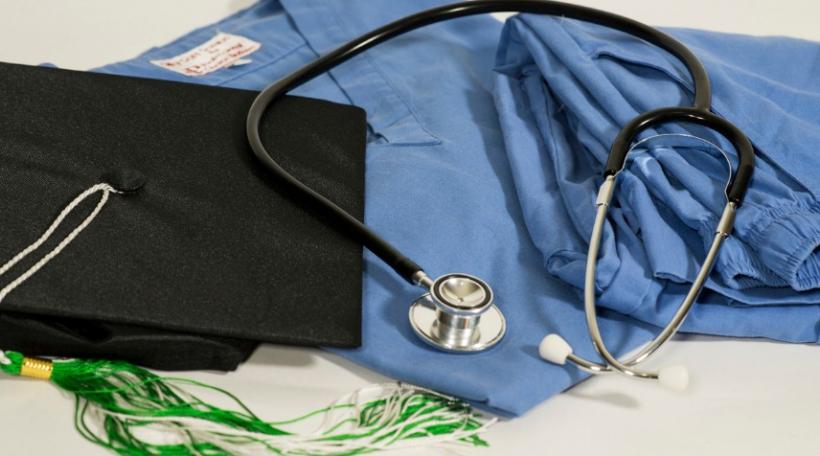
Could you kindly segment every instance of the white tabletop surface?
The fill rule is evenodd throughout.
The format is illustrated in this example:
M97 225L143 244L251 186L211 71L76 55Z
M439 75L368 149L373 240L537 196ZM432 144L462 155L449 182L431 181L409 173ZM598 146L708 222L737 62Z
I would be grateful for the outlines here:
M499 423L485 434L492 446L488 449L458 451L467 454L724 455L786 455L819 454L820 442L820 347L687 336L675 339L661 356L664 364L687 364L693 377L691 388L684 394L672 394L653 385L612 377L591 379L538 406L524 417ZM64 68L84 69L132 57L151 46L160 45L191 29L217 20L252 3L248 0L37 0L0 0L0 61L33 64L50 62ZM229 389L244 399L261 415L272 420L293 417L321 406L350 391L386 378L319 350L265 346L234 374L192 372L184 374ZM820 40L820 2L805 0L698 0L676 1L640 0L586 0L579 3L617 12L654 25L681 26L762 35L778 34ZM84 441L72 426L72 401L47 383L0 377L0 452L4 455L104 455L109 453Z

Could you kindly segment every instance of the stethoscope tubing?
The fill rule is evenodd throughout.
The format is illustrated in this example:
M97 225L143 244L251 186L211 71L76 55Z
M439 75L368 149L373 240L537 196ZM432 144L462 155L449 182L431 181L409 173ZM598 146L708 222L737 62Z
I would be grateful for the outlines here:
M334 224L375 254L407 281L427 289L432 281L418 264L402 253L361 221L293 176L273 159L262 142L260 130L263 115L269 106L291 90L376 45L407 32L430 24L466 16L495 12L523 12L562 16L594 23L622 31L638 37L672 54L684 64L692 79L693 100L691 107L680 106L660 108L638 115L623 127L614 140L603 172L604 182L599 190L596 217L590 241L585 278L585 310L588 329L594 347L607 364L595 363L573 354L570 349L566 359L592 373L620 372L633 377L659 379L659 372L641 371L633 367L655 353L679 328L704 285L723 241L732 229L735 211L742 203L754 170L754 149L748 138L730 122L710 112L711 88L707 72L696 56L683 44L659 30L622 16L578 5L542 0L474 0L430 9L393 22L342 45L265 88L254 101L248 113L246 128L249 144L255 155L280 183L287 186L309 206L331 219ZM667 326L635 355L620 361L610 353L603 342L597 322L595 295L597 257L608 207L613 196L617 174L622 170L632 145L643 131L667 122L691 122L713 129L731 142L738 154L738 163L727 184L726 194L728 201L707 256L688 293Z
M737 205L732 201L728 201L716 228L712 242L703 262L685 297L668 323L653 339L642 347L637 353L622 361L613 356L604 343L598 324L596 305L596 282L597 260L608 208L615 185L615 175L610 175L605 179L596 202L597 210L589 245L585 272L584 295L584 306L587 325L591 341L598 354L605 360L606 364L599 364L571 354L567 359L583 369L595 373L602 373L613 369L629 376L648 379L658 379L658 372L633 369L634 366L644 361L652 355L677 332L701 291L713 267L723 242L729 236L734 222Z
M563 16L595 23L630 33L671 53L684 63L693 80L694 99L692 108L667 108L642 115L628 124L613 145L604 175L615 174L623 167L630 143L640 132L657 123L674 119L695 121L729 133L728 138L745 138L740 131L710 113L711 89L707 72L695 55L684 45L661 31L631 19L611 13L582 6L558 2L538 0L477 0L448 5L424 11L393 22L342 45L267 87L258 95L248 113L246 128L249 143L256 157L283 184L290 186L308 203L330 218L356 240L375 254L411 284L424 274L422 268L363 223L324 196L304 184L281 167L270 155L261 140L260 127L262 116L268 107L287 92L372 47L399 35L427 25L460 17L495 12L523 12ZM742 166L729 193L738 197L739 204L751 171L745 171L753 161L750 148L735 145L741 157Z
M728 139L736 150L738 157L738 162L728 184L726 193L728 200L732 202L739 207L742 203L754 170L754 151L751 142L737 127L727 120L699 107L669 107L649 111L635 117L620 131L613 142L604 171L604 176L615 175L623 169L626 157L633 143L641 132L660 124L672 122L686 122L698 124L711 129Z

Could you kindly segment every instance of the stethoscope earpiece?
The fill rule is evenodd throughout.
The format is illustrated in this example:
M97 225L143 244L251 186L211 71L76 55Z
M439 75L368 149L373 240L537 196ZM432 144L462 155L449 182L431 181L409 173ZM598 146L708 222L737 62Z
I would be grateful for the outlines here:
M542 359L551 363L561 365L565 364L568 356L572 354L573 350L569 343L562 337L556 334L549 334L543 338L539 345L539 354Z
M487 283L476 277L459 273L452 273L440 277L433 282L426 275L418 278L417 283L430 291L416 300L410 307L409 316L412 328L421 339L434 347L445 351L465 353L483 351L497 344L503 337L506 331L506 322L504 316L494 303L492 290Z
M599 374L607 372L615 372L614 370L605 368L599 368L595 364L587 363L584 359L573 355L573 350L570 344L562 337L556 334L548 334L543 338L538 347L540 357L546 361L558 365L563 365L567 362L568 358L581 369L594 374ZM672 391L683 391L688 388L689 380L688 370L683 366L666 366L658 369L656 379L661 386Z
M688 388L689 380L688 370L683 366L678 365L676 366L669 366L663 367L658 370L658 380L660 385L665 388L674 391L683 391Z

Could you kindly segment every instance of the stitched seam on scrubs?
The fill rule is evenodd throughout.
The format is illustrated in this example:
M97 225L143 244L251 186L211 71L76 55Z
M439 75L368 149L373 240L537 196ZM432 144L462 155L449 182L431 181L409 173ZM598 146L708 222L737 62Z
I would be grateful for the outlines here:
M236 75L227 79L221 81L212 85L217 86L222 86L230 82L247 75L248 74L258 72L258 71L277 63L298 51L307 46L308 44L304 43L290 50L283 54L279 55L272 60Z
M604 278L596 272L596 279L595 283L596 289L603 291L607 290L615 279L621 267L621 259L615 254L617 263L616 267L612 272L608 280ZM560 110L560 106L556 107L553 98L546 93L549 89L545 82L541 81L538 86L547 105L547 109L553 112ZM545 115L545 120L544 124L549 126L550 132L542 132L543 136L555 130L554 125L556 121L552 115ZM548 134L553 150L559 150L555 134ZM573 203L567 199L566 194L558 189L565 207L571 207ZM556 160L556 156L550 160L553 164L553 172L559 175L558 168L560 165ZM576 224L580 221L575 219L575 213L569 210L569 216ZM537 113L530 102L530 114L536 117ZM612 230L610 222L607 219L604 231L608 225L614 237L614 230ZM593 212L594 204L589 204L589 210ZM587 255L585 252L581 252L586 259ZM590 199L589 203L594 203L594 199ZM591 224L589 233L591 234L592 229ZM594 192L589 194L594 195Z
M616 310L625 314L626 315L633 315L646 306L646 303L650 301L651 292L655 284L660 284L664 289L671 280L658 277L654 271L651 271L647 284L639 299L628 310L624 311L617 309ZM621 189L626 193L623 195L630 199L635 199L630 196L631 194L637 191L635 186L630 186L626 189ZM616 230L612 229L614 237L616 234ZM636 232L635 237L640 237ZM623 212L623 209L617 208L622 212ZM613 276L617 275L617 271ZM627 191L630 194L626 194Z
M788 222L795 223L795 218L804 218L809 217L820 221L820 203L814 202L807 205L797 205L797 207L776 207L768 208L760 214L750 230L751 243L764 243L768 238L768 232L779 227L786 231L790 237L792 247L784 256L782 260L785 267L784 273L780 275L795 289L801 291L820 287L820 260L813 252L820 244L820 229L815 225L805 224L807 233L795 233L790 227ZM803 277L798 277L802 271ZM812 271L805 271L806 267Z
M442 142L427 130L415 115L406 102L366 56L366 53L354 57L340 66L330 69L328 73L351 104L365 108L368 112L368 126L372 132L386 140L388 144L403 145L435 145ZM349 31L341 21L342 14L329 2L316 2L304 1L309 7L313 16L324 27L321 33L317 32L314 26L305 23L310 21L305 18L305 12L298 7L289 6L286 2L282 2L282 6L298 32L317 56L323 54L317 50L328 46L332 49L358 35ZM389 130L403 119L409 119L405 129ZM351 75L350 68L355 68L355 74ZM351 86L356 86L356 90L351 91ZM372 97L374 93L381 97ZM362 99L366 102L356 101Z
M756 255L750 255L744 250L749 247L742 239L734 238L730 235L730 239L733 239L743 245L734 256L726 256L732 253L728 249L722 250L715 268L715 272L731 281L735 282L741 289L765 286L776 287L784 287L788 285L787 281L776 274ZM714 233L714 225L710 228L704 227L704 231L701 235L704 240L704 253ZM728 270L724 268L719 268L718 264L729 266ZM707 282L707 287L711 288Z
M430 131L419 118L415 109L407 99L403 96L401 91L397 88L392 80L386 75L377 61L370 53L365 53L364 56L370 60L372 65L378 73L379 73L386 83L408 110L409 114L418 125L419 128L434 140L429 144L431 145L441 144L441 139ZM390 125L392 126L400 120L398 120Z
M727 259L723 250L718 260L722 265L727 263L737 268L729 271L733 280L747 288L760 285L777 286L784 286L788 283L776 274L760 259L754 255L750 255L741 250L742 257ZM705 220L697 220L697 226L684 225L689 229L696 232L701 239L703 248L700 254L705 255L712 242L719 217L714 212L709 212ZM651 191L647 189L653 202L659 207L665 208L670 214L674 214L675 210L665 199L652 196ZM680 276L676 274L672 274L676 279L691 283L694 279L694 274L690 276ZM636 192L635 188L630 188L626 200L631 201L635 199L632 193ZM714 272L723 275L727 272L716 268ZM747 277L736 278L739 274ZM637 175L632 174L635 178L640 179ZM739 238L735 238L741 242L745 242ZM709 286L708 281L706 287L713 289ZM656 276L654 270L652 276Z
M373 71L382 81L403 106L418 128L425 134L429 136L434 140L429 143L429 145L441 144L441 140L430 132L419 119L414 110L393 83L382 70L373 56L371 52L366 51L359 55L366 61ZM387 132L390 128L406 118L406 115L397 119L374 130L377 134L383 137L390 143L403 143L424 145L425 141L408 139L391 141L390 136ZM350 30L335 9L328 5L329 9L333 9L333 14L331 15L341 31L348 36L352 35ZM343 91L350 97L343 85L339 84Z
M361 54L368 61L375 71L388 87L395 95L404 106L422 131L433 137L434 144L438 144L442 141L427 130L421 122L411 106L402 96L400 92L389 78L385 74L377 63L371 52L365 52ZM337 13L334 17L340 28L348 32L351 32L345 25L341 18ZM405 117L401 117L387 125L382 128L386 130L401 121ZM381 135L390 143L390 136Z
M552 134L554 129L555 120L553 116L548 114L544 114L545 123L537 123L538 139L542 143L548 139L554 151L559 149L556 141L556 135ZM535 83L542 96L544 102L549 112L557 111L554 100L546 94L548 88L546 83L539 77L537 77ZM619 258L617 258L617 267L613 272L608 280L603 279L600 274L596 274L596 290L603 292L609 288L616 275L621 263ZM563 251L569 251L569 249L562 249L564 250L549 253L541 251L548 273L553 259ZM539 116L539 110L536 110L532 98L527 98L527 111L534 121ZM521 87L520 90L527 92L526 85L533 79L529 76L521 76L514 78ZM556 161L556 157L550 157L550 163L552 164L551 171L557 174L559 165ZM566 195L558 189L563 203L567 207L571 206L570 202L566 199ZM575 215L571 210L568 214L572 220L574 225L580 221L575 219ZM536 240L533 233L528 229L529 236L534 243ZM549 127L550 131L543 131L541 125L545 127ZM581 253L586 259L586 252L572 252L577 253ZM532 210L537 211L541 204ZM590 208L595 207L590 204ZM551 274L557 277L557 274Z
M555 135L550 134L554 129L553 125L555 121L551 115L545 115L545 120L544 125L548 125L551 131L550 132L542 131L539 140L544 140L543 136L548 136L553 150L559 150L558 146L555 140ZM545 82L542 81L537 85L543 95L543 98L547 105L547 109L551 111L556 111L561 108L556 109L552 97L547 96L546 91L549 90ZM558 169L559 164L556 161L556 157L551 157L550 161L553 165L551 171L558 176ZM537 112L528 98L529 111L534 120L538 117ZM559 190L560 196L565 207L570 207L571 203L563 192ZM526 80L518 79L522 85L526 84ZM570 217L575 222L573 213L569 213ZM526 87L522 87L522 91L526 91Z
M564 18L548 17L547 19L551 20L558 25L565 35L575 46L579 52L586 54L590 63L594 60L583 48L574 35L564 26L568 21ZM519 34L523 32L529 33L532 38L536 40L541 41L539 34L535 26L529 23L524 16L514 24L517 26L523 26L523 30L519 29L517 30ZM591 90L587 87L582 87L584 94L597 105L604 105L600 99L601 93L598 91ZM617 113L602 109L600 115L606 117L611 124L616 125L620 123L616 117ZM562 65L564 65L563 60L560 55L548 48L549 58L557 60ZM540 61L537 60L532 63L537 70L536 76L544 80ZM637 111L630 101L623 97L621 97L624 102L629 104L632 109ZM577 79L578 77L573 71L568 72L573 78ZM609 87L613 87L610 80L606 79ZM583 125L576 125L575 128L587 128ZM609 149L609 145L603 144L604 149ZM543 81L548 86L550 85Z
M627 316L642 320L637 314L649 305L656 305L660 299L660 294L652 294L653 287L659 285L661 290L665 290L669 283L676 283L668 279L660 279L653 274L647 284L640 298L627 310L623 310L616 308L611 308L614 310Z
M733 258L727 258L724 251L719 258L720 264L727 264L734 267L728 271L715 269L717 273L725 277L729 271L730 280L733 280L744 288L757 287L762 285L780 287L788 286L791 282L788 277L784 278L777 274L757 255L750 254L743 250L739 250ZM754 234L755 238L748 241L735 236L734 238L745 245L751 245L765 243L768 238L762 234L781 217L789 215L806 213L807 207L802 205L776 208L763 208L750 203L747 205L760 211L751 225L753 226L748 235ZM714 213L710 212L705 220L699 220L696 227L689 227L697 232L703 241L704 253L709 249L719 217ZM674 214L674 210L665 199L652 198L656 205L662 206ZM763 228L754 227L763 218L770 218ZM680 277L673 275L678 279L691 282L695 277ZM795 260L797 262L791 267L795 272L803 261ZM820 212L820 208L816 209L808 209L811 213ZM768 215L779 210L783 211L776 216ZM800 245L794 250L802 250ZM707 288L714 289L714 287L710 287L707 282ZM626 199L633 200L633 196ZM794 255L789 258L790 262Z

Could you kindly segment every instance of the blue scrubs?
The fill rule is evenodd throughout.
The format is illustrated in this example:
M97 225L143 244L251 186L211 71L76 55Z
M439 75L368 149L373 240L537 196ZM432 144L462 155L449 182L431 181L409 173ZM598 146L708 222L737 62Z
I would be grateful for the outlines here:
M401 36L353 59L293 91L297 94L359 105L367 110L369 123L366 182L366 222L434 275L463 271L488 279L508 320L509 334L496 348L481 354L453 355L431 350L414 335L407 321L408 306L420 291L406 284L369 252L365 252L363 347L335 352L389 376L462 397L502 414L517 415L584 378L576 369L549 365L538 358L537 345L546 332L558 332L571 341L580 355L593 357L578 291L576 262L583 260L587 227L592 214L593 184L604 150L583 142L608 144L611 126L625 121L632 106L620 90L646 94L677 84L659 72L646 86L612 84L585 88L579 97L606 105L616 101L626 113L589 120L591 128L602 128L601 137L581 129L581 140L572 139L575 125L560 120L561 135L544 135L548 117L569 108L551 92L559 87L544 83L545 74L563 74L570 91L578 81L569 63L553 56L543 42L526 43L515 27L525 27L523 20L507 27L498 55L499 74L492 72L503 25L487 15L438 24ZM446 2L442 1L304 0L268 0L131 60L103 67L97 71L258 90L345 41L402 16ZM651 263L637 236L614 231L620 223L635 225L639 212L625 210L614 213L607 233L600 281L605 306L624 311L623 305L634 306L632 318L604 308L600 325L613 352L622 353L649 339L665 307L653 308L652 296L672 299L698 259L689 245L698 239L687 233L670 261ZM218 31L240 35L262 43L262 49L247 57L251 62L193 79L150 64L151 60L173 57L211 39ZM686 328L715 333L737 333L738 326L720 314L714 317L699 313ZM647 225L657 225L661 237L674 209L654 202L661 215L645 216ZM651 186L650 178L634 177L635 184L622 183L619 201ZM679 204L697 202L714 212L718 197L704 187L706 197L695 194ZM554 148L571 149L578 152L560 165L553 164ZM610 70L629 77L636 67L607 59ZM571 23L560 21L534 24L543 34ZM744 96L734 88L715 86L729 97ZM568 49L570 61L585 46L581 41ZM664 286L657 289L655 271L669 275ZM633 40L618 36L610 53ZM651 294L623 281L640 279ZM548 58L551 66L542 72L536 63ZM800 306L781 306L772 311L780 319L784 309ZM703 181L703 172L692 168L689 173ZM817 325L817 314L805 318ZM644 190L649 201L658 196ZM544 138L556 138L547 148Z
M691 48L706 65L713 87L713 110L739 126L754 143L757 158L754 178L743 206L739 210L733 235L726 241L705 291L681 329L697 333L768 338L794 342L817 342L820 329L820 209L816 197L820 187L816 146L820 140L820 45L788 38L759 38L690 30L671 30L672 34ZM523 15L508 22L498 51L496 95L507 153L528 228L543 257L547 271L580 289L594 210L594 198L608 150L621 126L642 112L662 106L691 105L692 85L684 66L673 57L648 44L603 27L547 17ZM618 192L606 226L598 274L599 304L656 325L665 325L685 295L711 242L725 200L726 162L711 147L687 138L682 143L667 135L695 135L723 148L734 164L736 156L730 145L716 134L690 125L672 125L651 132L665 139L636 148L619 180Z

